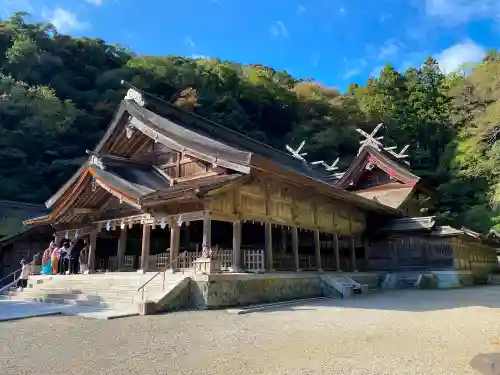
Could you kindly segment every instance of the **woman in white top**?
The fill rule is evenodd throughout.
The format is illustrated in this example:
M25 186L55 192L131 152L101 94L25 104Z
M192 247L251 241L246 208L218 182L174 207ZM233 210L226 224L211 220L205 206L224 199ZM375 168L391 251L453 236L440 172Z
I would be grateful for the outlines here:
M30 267L28 263L23 259L22 258L21 263L22 267L20 276L18 280L18 287L26 288L28 283L28 277L30 273Z

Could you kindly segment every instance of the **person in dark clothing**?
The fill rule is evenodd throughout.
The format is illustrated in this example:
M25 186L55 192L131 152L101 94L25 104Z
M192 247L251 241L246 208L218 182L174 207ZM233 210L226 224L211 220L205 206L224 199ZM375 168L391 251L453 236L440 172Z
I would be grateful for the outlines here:
M70 242L66 240L61 248L59 258L59 274L65 274L66 272L69 268L69 258Z
M83 249L85 246L83 239L79 239L74 243L71 245L69 252L69 262L70 266L69 273L72 274L77 274L78 272L79 264L79 260L80 254Z

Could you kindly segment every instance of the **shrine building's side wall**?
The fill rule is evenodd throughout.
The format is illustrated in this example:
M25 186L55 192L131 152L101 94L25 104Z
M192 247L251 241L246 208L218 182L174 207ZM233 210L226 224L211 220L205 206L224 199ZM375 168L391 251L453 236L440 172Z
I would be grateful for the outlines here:
M279 225L300 227L305 229L316 230L326 233L335 233L348 236L360 236L364 233L366 226L366 215L361 211L338 200L315 193L308 188L304 188L267 176L259 176L240 186L214 196L207 202L206 209L211 211L212 217L227 221L242 220L269 222Z

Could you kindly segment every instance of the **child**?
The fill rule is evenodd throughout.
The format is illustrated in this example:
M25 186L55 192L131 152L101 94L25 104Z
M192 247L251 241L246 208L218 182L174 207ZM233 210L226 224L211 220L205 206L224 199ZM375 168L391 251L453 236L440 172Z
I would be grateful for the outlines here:
M28 277L30 272L30 268L29 264L26 263L25 259L22 259L21 262L22 267L20 276L18 280L18 287L25 288L27 287L28 281Z

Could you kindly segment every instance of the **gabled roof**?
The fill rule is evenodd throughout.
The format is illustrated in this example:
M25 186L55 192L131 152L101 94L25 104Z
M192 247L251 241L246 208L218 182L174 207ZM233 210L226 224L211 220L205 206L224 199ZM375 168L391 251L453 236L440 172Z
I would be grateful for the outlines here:
M323 193L345 201L356 206L398 216L400 211L345 191L328 182L329 174L325 171L318 170L286 153L273 148L199 116L170 103L165 102L134 88L134 95L143 95L148 100L140 100L124 99L108 129L93 152L98 154L107 153L110 147L110 141L119 131L123 132L125 126L130 126L172 149L242 174L247 174L253 169L265 170L270 173L277 172L291 175L306 186L315 186ZM122 184L120 191L131 196L154 194L142 185L141 192L135 191L135 195L127 193L126 184L117 177L120 173L104 173L90 168L95 176L103 180L107 179L111 185ZM89 167L90 159L46 202L47 207L53 206Z
M497 238L492 238L491 232L486 235L481 234L464 227L457 229L450 226L437 226L436 221L434 216L429 216L427 217L409 217L394 219L390 222L390 224L380 230L380 232L400 233L417 232L434 237L450 237L465 236L492 246L498 247L500 244L500 240Z
M23 202L2 200L4 201L0 201L0 238L8 236L15 236L28 230L23 224L23 220L36 216L47 214L47 210L45 206L40 204L25 203Z
M389 225L381 229L382 232L398 232L421 231L431 231L434 227L436 222L434 216L429 216L427 217L408 217L396 219L392 220Z
M370 163L376 166L402 183L415 186L420 181L420 177L414 174L398 160L397 160L386 151L380 151L368 144L363 146L358 155L340 179L336 182L336 186L347 189L350 183L357 181L364 171L367 164Z

